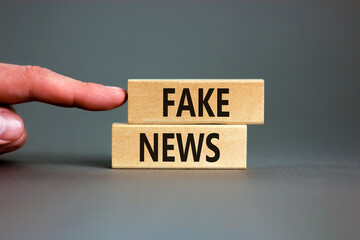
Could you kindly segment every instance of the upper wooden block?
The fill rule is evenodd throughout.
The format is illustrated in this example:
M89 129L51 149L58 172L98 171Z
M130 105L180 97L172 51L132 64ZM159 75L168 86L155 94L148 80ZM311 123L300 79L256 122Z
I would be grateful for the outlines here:
M251 80L227 79L206 80L196 79L176 80L160 79L129 79L128 84L128 123L133 124L219 124L264 124L264 80L258 79Z

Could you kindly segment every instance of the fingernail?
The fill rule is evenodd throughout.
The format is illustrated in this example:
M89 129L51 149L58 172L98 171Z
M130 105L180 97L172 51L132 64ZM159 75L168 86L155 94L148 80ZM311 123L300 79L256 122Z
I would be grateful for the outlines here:
M104 87L116 90L120 90L125 91L125 90L119 87L113 86L106 86Z
M127 99L127 94L126 90L119 87L111 86L104 86L107 88L122 92L124 95L125 99Z
M0 113L0 144L5 144L10 142L18 138L22 134L23 130L23 125L22 120L12 114L4 113Z

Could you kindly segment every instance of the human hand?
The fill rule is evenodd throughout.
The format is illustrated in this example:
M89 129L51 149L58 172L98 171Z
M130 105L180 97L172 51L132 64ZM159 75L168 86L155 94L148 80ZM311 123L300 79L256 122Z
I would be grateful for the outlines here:
M21 66L17 65L0 63L0 154L17 150L25 144L27 138L27 134L22 120L11 105L21 103L32 101L38 101L64 107L76 107L87 110L96 111L109 110L120 106L126 102L127 94L125 90L117 87L110 87L92 83L86 83L58 74L47 69L35 66Z

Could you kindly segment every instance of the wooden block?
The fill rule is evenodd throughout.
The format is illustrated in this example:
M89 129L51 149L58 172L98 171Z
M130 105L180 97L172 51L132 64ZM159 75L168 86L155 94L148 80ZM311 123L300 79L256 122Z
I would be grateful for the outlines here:
M189 80L162 80L150 79L144 80L140 79L134 80L130 79L128 82L128 122L131 124L203 124L207 123L224 124L264 124L264 80L239 80L235 79L231 80L201 80L197 79Z
M246 169L246 161L247 125L141 125L135 125L114 123L112 127L112 168L172 168L183 169L187 168L206 169Z

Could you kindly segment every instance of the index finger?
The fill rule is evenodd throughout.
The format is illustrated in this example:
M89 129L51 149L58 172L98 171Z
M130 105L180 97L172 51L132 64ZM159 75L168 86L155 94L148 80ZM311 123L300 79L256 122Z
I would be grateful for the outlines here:
M127 95L125 90L118 87L111 87L93 83L82 82L56 73L50 70L36 66L24 66L0 63L0 103L9 104L14 104L32 101L38 101L65 107L76 107L88 110L109 110L120 106L126 102Z

